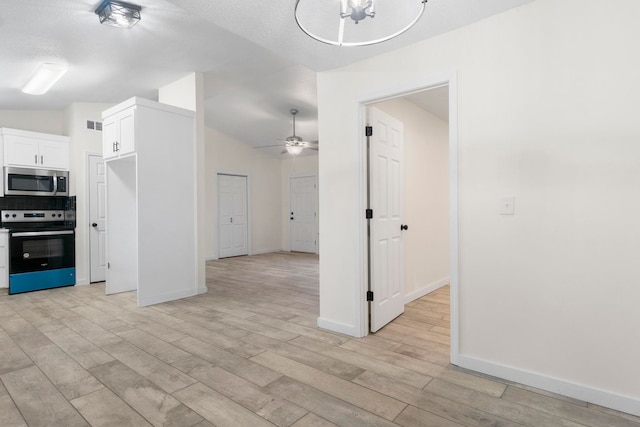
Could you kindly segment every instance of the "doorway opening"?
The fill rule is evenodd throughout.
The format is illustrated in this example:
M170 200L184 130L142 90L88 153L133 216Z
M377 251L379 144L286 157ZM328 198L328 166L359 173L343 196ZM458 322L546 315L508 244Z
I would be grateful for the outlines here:
M415 115L419 110L438 119L432 108L438 108L445 111L445 119L440 126L440 140L436 162L431 165L425 156L430 155L424 146L415 146L424 153L414 152L402 157L413 162L413 171L409 168L408 173L403 175L405 184L409 181L410 190L407 198L411 206L408 210L411 214L400 220L399 226L408 226L401 239L413 240L400 246L407 251L408 260L397 261L396 267L401 270L394 274L401 279L401 284L410 283L406 290L401 290L403 299L400 310L392 319L403 312L405 304L417 299L449 283L450 287L450 355L452 363L457 364L458 346L458 296L457 171L457 126L456 85L455 74L431 80L420 87L405 88L398 90L389 89L387 93L368 99L362 99L360 103L363 147L363 165L380 159L369 159L366 148L365 125L371 124L368 112L372 107L390 112L397 112L396 116L401 121L408 115L414 114L407 120L416 123ZM374 265L370 263L366 248L369 243L369 226L372 219L363 221L364 273L366 279L363 283L361 321L363 337L369 333L369 317L375 317L376 289L369 289L369 279L373 285L376 281ZM424 137L424 127L410 138L419 140ZM367 188L363 185L364 203L367 204ZM374 302L367 302L370 296L369 290L373 291ZM445 232L434 236L434 227ZM389 276L391 268L387 267L383 273ZM428 177L436 168L438 173L434 176ZM364 178L369 179L368 167ZM429 107L429 102L437 105ZM432 218L436 210L436 219ZM372 195L377 190L372 188ZM411 125L417 129L421 126ZM382 297L389 295L383 292Z

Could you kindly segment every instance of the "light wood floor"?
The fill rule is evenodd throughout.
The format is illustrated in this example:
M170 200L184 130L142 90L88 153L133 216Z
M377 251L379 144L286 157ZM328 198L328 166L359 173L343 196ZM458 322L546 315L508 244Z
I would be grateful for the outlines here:
M312 255L280 253L215 261L207 263L209 294L145 308L136 308L134 293L104 297L104 284L82 286L10 296L0 295L0 426L250 426L513 426L640 426L639 418L449 366L449 324L448 287L406 305L406 313L376 334L359 340L315 328L318 311L318 258Z

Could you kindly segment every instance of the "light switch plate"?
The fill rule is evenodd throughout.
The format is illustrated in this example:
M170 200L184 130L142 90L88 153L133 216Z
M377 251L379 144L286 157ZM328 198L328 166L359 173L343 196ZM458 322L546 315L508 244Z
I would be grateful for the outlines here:
M515 213L515 197L513 196L504 196L501 198L500 205L500 214L503 215L514 215Z

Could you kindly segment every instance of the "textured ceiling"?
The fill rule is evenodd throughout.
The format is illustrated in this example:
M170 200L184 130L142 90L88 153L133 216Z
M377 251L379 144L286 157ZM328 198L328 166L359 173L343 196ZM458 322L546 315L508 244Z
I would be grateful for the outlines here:
M193 71L203 72L205 76L206 120L208 125L254 146L266 145L291 134L290 108L299 108L297 134L308 140L317 140L316 72L344 65L448 31L531 1L525 0L429 0L424 16L414 28L395 39L379 45L357 48L340 48L315 42L298 30L293 15L295 0L271 0L267 3L254 0L131 0L143 8L141 22L129 30L100 25L94 11L100 0L0 0L0 110L59 110L74 102L119 102L134 95L157 100L157 89ZM20 89L40 62L58 62L69 64L69 72L44 96L23 95Z

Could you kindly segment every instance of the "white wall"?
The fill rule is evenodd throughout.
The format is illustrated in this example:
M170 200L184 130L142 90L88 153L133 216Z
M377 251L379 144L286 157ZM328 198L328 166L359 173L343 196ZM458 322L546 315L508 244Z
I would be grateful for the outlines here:
M87 154L102 154L102 132L86 129L86 120L102 122L102 111L110 108L113 104L89 103L75 103L68 106L64 111L64 134L70 136L70 195L76 195L76 284L87 284L90 280L89 235L90 223L89 219L88 182L88 171Z
M206 223L205 200L205 131L204 78L202 73L190 73L184 77L166 86L159 88L158 93L159 102L164 103L191 110L195 112L195 177L196 195L195 218L198 230L205 228ZM196 267L198 285L200 289L206 289L206 271L205 267L206 257L206 238L201 232L196 235L197 242Z
M448 123L408 101L399 98L372 105L404 123L404 223L410 227L403 235L404 245L404 288L406 301L411 301L449 283L449 244L448 149Z
M640 108L640 57L634 54L640 35L640 2L621 0L611 9L594 0L539 0L453 32L341 69L318 73L319 129L324 144L320 156L320 227L323 243L321 247L319 324L357 330L363 259L361 225L362 156L358 102L383 91L448 70L457 69L458 97L459 257L460 361L463 365L640 414L640 338L637 327L640 323L640 271L637 267L640 250L640 129L637 125ZM501 196L515 194L515 216L498 215Z
M282 238L281 245L282 249L286 251L290 250L289 226L290 218L289 214L290 210L290 178L295 177L308 176L315 175L317 180L318 172L318 155L309 155L309 156L286 158L281 161L281 171L282 183L281 190L282 194L281 217L281 222Z
M206 259L216 259L218 255L216 242L217 228L216 218L217 214L216 194L217 190L217 173L228 173L249 176L249 210L251 218L251 229L252 239L249 243L251 254L277 251L282 249L281 242L282 238L281 229L281 160L261 152L214 129L206 128L205 137L206 191L206 205L205 209L206 227L200 231L206 233Z
M60 135L64 135L64 114L62 111L50 110L0 110L0 127L4 127L53 134Z

